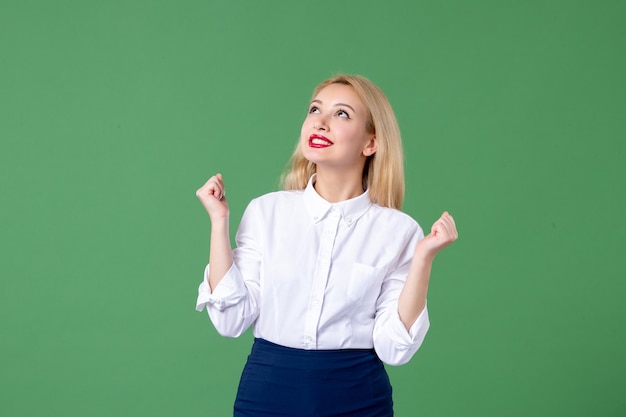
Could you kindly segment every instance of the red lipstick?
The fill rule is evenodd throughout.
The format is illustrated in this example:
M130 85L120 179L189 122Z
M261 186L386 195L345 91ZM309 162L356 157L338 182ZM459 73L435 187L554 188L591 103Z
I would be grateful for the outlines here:
M327 138L321 135L315 134L314 134L309 137L309 146L313 148L324 148L333 145L333 142Z

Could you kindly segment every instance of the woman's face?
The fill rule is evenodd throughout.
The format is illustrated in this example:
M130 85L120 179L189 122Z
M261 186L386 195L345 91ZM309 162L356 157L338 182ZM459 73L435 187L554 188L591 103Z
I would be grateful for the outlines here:
M324 167L329 167L343 169L357 169L362 171L366 158L376 152L376 144L375 135L366 131L367 112L366 107L361 101L352 87L344 84L331 84L322 89L313 99L310 105L308 114L302 125L300 143L301 148L305 158L318 166L318 170Z

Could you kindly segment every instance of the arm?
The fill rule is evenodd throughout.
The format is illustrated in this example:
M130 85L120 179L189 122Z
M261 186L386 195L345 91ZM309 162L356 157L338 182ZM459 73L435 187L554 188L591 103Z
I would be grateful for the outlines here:
M211 221L210 249L209 262L211 266L208 276L208 284L213 291L231 267L233 262L231 244L229 234L229 210L225 195L225 191L223 179L221 174L217 174L209 179L201 188L197 190L196 194L205 208L210 217Z
M455 241L458 236L454 220L449 213L444 212L440 218L434 223L431 229L431 233L423 239L416 245L415 252L407 278L398 300L398 313L402 322L407 330L410 329L424 309L426 305L426 299L433 260L438 252Z
M252 324L258 315L260 292L259 280L260 256L256 239L255 226L260 223L249 219L255 210L246 209L237 234L237 249L232 250L229 236L228 217L228 207L224 194L224 186L221 174L217 174L195 193L206 209L211 219L211 234L209 264L205 270L205 277L199 288L196 309L200 311L206 309L217 331L222 335L228 337L238 337Z
M373 334L375 349L382 361L390 365L400 365L408 362L421 345L425 337L430 325L426 300L427 291L434 254L453 241L444 237L440 218L433 226L431 234L425 238L420 227L408 239L405 249L400 256L398 265L385 279L378 302L376 321ZM444 222L456 232L452 218L444 213Z

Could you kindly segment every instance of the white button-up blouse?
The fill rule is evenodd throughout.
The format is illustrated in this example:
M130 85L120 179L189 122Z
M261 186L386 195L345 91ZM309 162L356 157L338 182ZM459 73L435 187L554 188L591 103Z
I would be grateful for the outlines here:
M209 264L205 271L205 277L199 288L196 309L201 312L205 307L217 331L225 337L238 337L252 324L254 336L284 346L303 349L330 349L373 348L383 362L393 365L405 364L421 345L429 326L428 312L426 308L407 332L398 315L398 298L407 276L417 242L425 236L418 223L403 212L373 204L366 192L355 198L335 204L327 202L314 190L312 177L304 191L281 191L268 194L253 200L246 209L237 233L232 266L212 293L207 281Z

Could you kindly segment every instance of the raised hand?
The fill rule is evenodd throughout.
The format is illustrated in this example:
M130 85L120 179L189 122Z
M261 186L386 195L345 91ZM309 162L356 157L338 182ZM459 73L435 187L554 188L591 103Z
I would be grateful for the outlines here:
M225 191L224 182L221 174L218 173L207 181L201 188L196 191L196 195L202 203L210 217L212 222L223 218L227 218L229 214L228 204L225 195Z
M416 254L428 259L428 258L433 259L438 252L452 243L459 237L453 217L446 211L442 215L431 227L431 233L419 242L416 248Z

